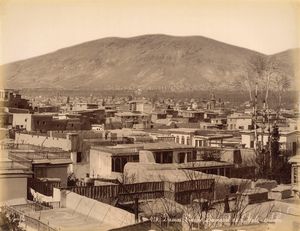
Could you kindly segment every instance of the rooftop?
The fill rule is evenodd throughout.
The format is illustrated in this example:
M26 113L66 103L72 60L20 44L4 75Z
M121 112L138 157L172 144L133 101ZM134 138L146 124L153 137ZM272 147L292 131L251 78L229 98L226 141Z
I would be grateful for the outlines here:
M141 144L117 144L119 145L111 146L93 146L92 145L91 150L97 150L110 153L113 154L138 154L139 150L141 150L143 149L143 145Z
M24 161L32 161L33 164L39 164L43 163L52 164L68 164L72 163L69 152L61 151L53 151L33 150L28 150L12 149L10 150L9 151L9 158L13 160Z
M171 129L160 129L160 131L165 131L177 133L194 133L200 129L192 128L173 128Z
M191 169L196 168L201 168L218 167L232 167L235 165L227 162L213 161L198 161L196 162L190 162L186 163L178 164L178 168L180 169L183 168L187 168Z
M298 154L296 155L291 157L288 162L291 163L300 163L300 155Z
M149 114L141 113L125 112L119 112L114 114L116 115L114 116L121 116L119 117L128 116L146 116Z
M187 145L186 145L170 142L156 142L154 143L131 144L120 144L113 146L92 146L91 150L92 149L102 151L114 154L118 154L137 153L138 155L139 150L149 150L153 151L158 150L163 150L184 149L191 149L195 148Z
M56 229L63 230L75 230L108 230L116 227L103 222L101 222L93 218L87 216L83 216L82 214L70 209L66 208L60 208L58 209L42 210L42 211L31 213L31 217L38 219L40 218L40 221Z
M0 175L7 174L32 174L31 170L31 161L25 160L14 161L9 159L7 151L1 151L0 166Z
M188 145L180 144L172 142L157 142L155 143L147 143L143 144L145 150L161 150L178 149L193 149L193 147Z
M299 133L300 132L296 130L290 131L292 130L281 130L279 127L279 131L280 135L287 135ZM254 134L254 130L248 131L250 130L246 130L244 131L240 131L241 134ZM262 130L260 129L258 129L257 133L260 134L262 133ZM265 129L264 134L266 134L266 136L269 132L268 133L267 129Z
M225 134L205 134L201 135L196 135L195 138L202 138L211 140L216 139L231 138L233 138L233 135Z

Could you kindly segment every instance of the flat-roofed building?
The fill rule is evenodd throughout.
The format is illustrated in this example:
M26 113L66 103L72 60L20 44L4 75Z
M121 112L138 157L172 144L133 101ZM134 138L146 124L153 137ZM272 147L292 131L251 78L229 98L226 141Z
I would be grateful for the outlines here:
M193 123L201 121L205 120L204 119L205 112L204 111L190 110L181 110L178 112L178 116L180 116L184 118L187 118L187 122Z
M300 172L300 152L298 152L297 155L294 156L289 159L289 163L291 164L291 180L292 188L296 197L299 198L300 198L300 178L299 180Z
M195 134L199 129L191 128L174 128L170 129L163 129L159 131L170 133L169 134L175 138L175 143L183 144L188 145L192 145L192 141L193 137Z
M279 136L280 134L279 141L281 150L292 152L290 153L294 155L296 154L297 147L299 146L300 138L300 132L298 131L279 131ZM241 143L247 148L254 148L255 146L255 132L253 131L241 131ZM258 142L262 144L262 145L266 145L268 141L269 137L269 134L266 130L263 134L261 130L259 130L257 134L258 136Z
M152 122L156 122L157 120L166 119L167 117L167 116L166 112L162 111L154 111L156 112L151 112L151 120Z
M123 128L132 128L138 125L139 125L143 126L140 128L149 128L151 125L151 118L149 114L142 113L124 112L119 112L115 114L116 121L118 121L122 123Z
M72 107L72 111L79 111L93 109L97 109L99 108L98 104L92 103L82 102L84 103L75 103Z
M197 135L193 136L193 143L195 147L223 147L223 141L230 138L233 138L233 135L227 134L216 134L213 133L209 134Z
M227 129L230 130L249 130L253 129L253 119L251 115L243 114L232 114L227 117Z
M34 112L41 113L48 113L46 112L54 113L58 113L60 111L60 107L59 106L51 105L38 105L40 106L35 106L33 109Z
M70 164L72 164L72 161L70 157L70 153L62 150L58 148L43 148L25 145L25 146L20 145L15 148L8 149L10 159L16 161L27 161L31 162L32 166L33 176L35 178L59 178L62 186L67 186L67 177L70 170Z
M32 177L33 173L31 170L31 162L26 160L19 160L14 161L8 158L7 152L5 150L1 150L0 167L0 185L1 189L0 198L0 202L22 198L27 198L27 179Z
M30 106L29 100L22 98L21 95L18 90L10 89L0 89L0 105L5 107L14 108L31 109L31 104Z
M88 120L86 120L80 115L76 116L72 115L61 115L54 113L38 113L34 114L24 113L14 113L13 116L12 126L17 129L29 131L37 131L45 133L45 132L50 131L76 130L85 129L90 129L90 124Z
M123 173L124 167L127 162L139 162L139 150L143 148L143 146L134 144L133 145L127 144L128 145L104 146L92 146L90 150L90 176L94 178L104 177L105 178L118 178Z
M196 153L195 149L191 146L185 145L169 142L158 142L154 143L146 143L143 145L143 149L151 152L155 161L155 163L159 163L163 164L168 163L184 163L191 162L196 160Z
M150 113L152 112L153 108L153 107L152 103L149 102L145 100L133 100L129 102L129 110L133 112Z
M90 175L95 177L110 177L115 178L119 176L124 171L124 167L127 162L140 162L138 161L153 163L159 163L163 164L172 163L185 163L197 160L196 159L196 153L193 147L174 143L170 142L158 142L154 143L130 144L121 144L114 146L97 146L91 147L90 154ZM146 151L147 155L144 155L143 159L140 159L141 151Z

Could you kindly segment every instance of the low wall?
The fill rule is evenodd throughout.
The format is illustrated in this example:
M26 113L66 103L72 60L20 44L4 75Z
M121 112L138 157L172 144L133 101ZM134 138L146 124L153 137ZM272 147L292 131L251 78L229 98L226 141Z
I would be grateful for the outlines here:
M22 144L29 144L38 146L42 146L51 148L55 148L59 147L64 150L66 151L70 151L72 149L72 145L70 140L62 138L58 138L46 136L42 136L29 134L20 133L16 133L15 136L15 142Z
M253 204L263 202L268 200L268 192L258 192L256 193L255 193L247 195L246 202L249 204Z
M134 215L126 211L92 199L85 197L69 191L61 194L65 196L65 203L66 207L84 215L85 216L91 217L100 221L104 221L109 224L115 226L116 228L124 226L131 225L135 223L135 219Z
M17 177L4 178L0 178L0 202L2 201L6 201L19 198L26 198L27 196L27 178L25 177L19 177L15 176Z
M277 187L277 182L274 180L270 180L260 179L254 183L254 187L264 188L270 191L272 189Z

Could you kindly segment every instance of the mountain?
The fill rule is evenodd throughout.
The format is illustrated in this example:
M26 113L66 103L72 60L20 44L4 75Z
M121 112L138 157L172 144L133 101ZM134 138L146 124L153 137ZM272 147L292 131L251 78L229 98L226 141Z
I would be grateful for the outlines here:
M52 53L8 64L1 66L5 70L6 82L6 88L49 88L72 89L133 89L137 88L146 89L189 90L197 90L213 88L218 89L232 88L232 82L241 77L252 61L258 57L266 58L271 57L279 60L282 70L288 75L293 75L293 64L290 60L292 50L269 56L247 49L231 45L201 36L191 36L181 37L156 34L158 35L146 35L128 38L110 37L88 42L58 50Z

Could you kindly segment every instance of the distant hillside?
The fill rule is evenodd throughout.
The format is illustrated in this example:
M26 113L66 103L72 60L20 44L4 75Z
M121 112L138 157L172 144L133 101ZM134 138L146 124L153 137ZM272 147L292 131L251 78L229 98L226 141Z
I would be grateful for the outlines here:
M49 88L72 89L132 89L136 88L147 89L192 90L213 88L222 89L233 87L231 83L241 76L244 70L249 67L249 62L259 56L268 57L264 54L220 42L207 38L199 36L180 37L163 35L145 35L131 38L106 38L88 42L59 50L55 52L37 57L8 64L2 66L6 71L6 86L10 88ZM293 64L290 60L291 52L295 52L291 50L273 55L280 61L282 70L288 75L293 75Z

